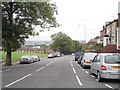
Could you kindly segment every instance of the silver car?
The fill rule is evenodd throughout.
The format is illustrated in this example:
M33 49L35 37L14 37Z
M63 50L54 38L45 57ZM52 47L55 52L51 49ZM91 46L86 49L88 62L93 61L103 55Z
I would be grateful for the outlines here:
M90 67L91 63L91 59L92 61L93 59L97 54L98 53L84 53L83 57L81 61L81 65L83 68L86 67Z
M20 60L20 64L25 63L33 63L34 62L33 57L28 55L25 55L21 57Z
M48 58L53 58L54 57L54 53L49 53L48 56Z
M90 74L94 74L97 75L97 81L103 81L105 79L120 79L120 62L119 57L120 59L120 54L115 53L111 54L113 53L103 53L96 55L92 62L91 61L91 66L89 70Z
M35 55L32 55L34 63L35 62L41 61L40 60L39 56Z

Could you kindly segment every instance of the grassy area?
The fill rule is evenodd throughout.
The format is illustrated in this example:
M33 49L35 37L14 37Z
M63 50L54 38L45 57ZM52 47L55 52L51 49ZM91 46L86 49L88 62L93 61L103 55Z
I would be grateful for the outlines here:
M26 52L13 52L12 55L12 61L15 62L19 61L20 57L24 55L37 55L41 58L47 57L47 54L38 53ZM5 61L6 55L6 53L4 52L2 52L2 57Z

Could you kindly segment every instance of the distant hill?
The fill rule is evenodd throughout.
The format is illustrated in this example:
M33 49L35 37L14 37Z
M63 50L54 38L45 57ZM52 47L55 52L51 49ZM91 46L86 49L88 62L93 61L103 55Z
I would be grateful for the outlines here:
M25 45L41 45L45 44L46 45L50 45L51 43L51 41L34 41L30 40L32 41L27 41L26 40Z

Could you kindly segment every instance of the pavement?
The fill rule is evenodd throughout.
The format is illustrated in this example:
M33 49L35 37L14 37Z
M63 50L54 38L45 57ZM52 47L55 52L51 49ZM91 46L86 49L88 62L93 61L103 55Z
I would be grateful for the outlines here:
M116 80L107 80L103 82L97 82L95 76L89 74L89 71L90 70L81 68L81 66L77 64L74 59L74 56L70 55L68 55L66 56L54 58L46 58L42 60L39 62L34 63L30 64L21 64L10 66L12 67L3 68L2 73L2 87L5 88L99 88L114 89L119 87L120 81Z

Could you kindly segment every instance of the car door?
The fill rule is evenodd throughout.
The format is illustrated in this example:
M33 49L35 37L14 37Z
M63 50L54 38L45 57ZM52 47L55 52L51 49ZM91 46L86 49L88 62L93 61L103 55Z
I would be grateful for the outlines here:
M99 54L96 58L96 59L94 63L94 72L97 76L97 71L100 70L101 66L100 60L100 56Z
M95 63L97 59L97 54L92 61L91 64L91 69L92 73L96 74L95 73Z

